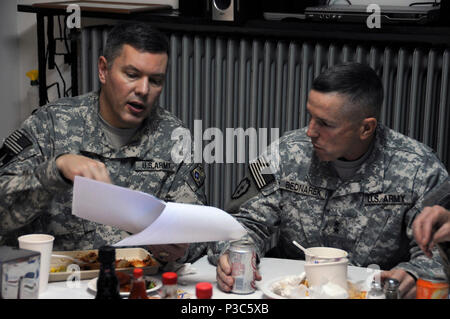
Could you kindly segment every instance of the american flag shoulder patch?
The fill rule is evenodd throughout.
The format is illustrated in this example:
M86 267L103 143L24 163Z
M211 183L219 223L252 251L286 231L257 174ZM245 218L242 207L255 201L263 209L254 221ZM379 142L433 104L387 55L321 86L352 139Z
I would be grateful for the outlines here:
M261 158L249 163L249 169L258 189L261 190L261 189L275 181L275 177L271 172L270 164L266 161Z
M26 135L20 130L16 130L7 138L5 140L2 147L0 149L0 167L2 167L11 161L11 160L25 149L32 145L32 143Z
M23 151L23 150L32 145L32 143L26 135L20 130L17 130L11 134L4 142L4 143L3 147L7 147L14 155L17 155Z

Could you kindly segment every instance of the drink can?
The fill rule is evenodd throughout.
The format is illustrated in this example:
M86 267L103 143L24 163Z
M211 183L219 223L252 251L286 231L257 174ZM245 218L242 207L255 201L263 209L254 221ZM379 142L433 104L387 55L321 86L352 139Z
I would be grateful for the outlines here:
M416 299L449 299L449 284L444 281L438 281L419 278L416 283Z
M232 270L231 274L234 279L234 282L232 292L238 294L248 294L253 293L256 289L255 281L256 263L256 254L254 245L247 241L239 241L232 243L229 249L229 258Z

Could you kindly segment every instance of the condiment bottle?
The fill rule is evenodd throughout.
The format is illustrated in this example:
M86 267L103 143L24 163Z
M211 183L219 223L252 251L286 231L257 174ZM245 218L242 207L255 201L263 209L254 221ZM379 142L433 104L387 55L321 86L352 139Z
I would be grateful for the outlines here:
M173 272L166 272L162 274L162 280L163 286L161 292L161 298L168 299L177 299L177 274Z
M121 299L119 282L115 272L115 249L110 246L102 246L99 250L98 254L98 258L100 263L100 269L99 276L97 282L97 288L96 299Z
M371 287L367 295L367 299L385 299L385 295L382 288L380 281L374 279L371 284Z
M133 272L133 275L134 279L133 279L129 297L128 299L148 299L146 288L145 280L143 278L143 270L140 268L135 268Z
M398 292L399 284L400 284L398 280L391 278L387 278L389 279L386 279L384 287L385 298L388 299L399 299L399 290Z
M196 295L197 299L210 299L212 298L213 288L211 283L207 282L201 282L196 285Z

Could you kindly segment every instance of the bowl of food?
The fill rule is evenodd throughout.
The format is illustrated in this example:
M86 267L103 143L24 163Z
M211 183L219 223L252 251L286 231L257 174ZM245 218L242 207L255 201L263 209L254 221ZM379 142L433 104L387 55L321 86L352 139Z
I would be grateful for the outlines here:
M306 249L305 255L306 263L322 263L337 262L343 260L347 258L348 254L347 252L341 249L330 247L312 247Z

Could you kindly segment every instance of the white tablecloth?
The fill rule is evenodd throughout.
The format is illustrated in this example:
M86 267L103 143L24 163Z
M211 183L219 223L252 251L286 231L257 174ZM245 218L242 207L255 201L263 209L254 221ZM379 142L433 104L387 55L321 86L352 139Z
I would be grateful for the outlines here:
M206 255L191 265L197 270L195 274L180 276L178 282L179 288L191 294L192 298L195 298L195 285L199 282L209 282L213 284L213 298L218 299L258 299L265 298L261 289L267 282L279 277L294 275L300 275L304 270L304 261L284 259L268 258L262 258L259 269L263 279L257 283L257 290L251 294L242 294L224 293L217 287L216 280L216 268L208 262ZM88 289L88 280L79 281L79 287L70 287L66 281L49 283L46 291L39 295L39 299L90 299L95 298L95 293ZM353 282L361 281L373 275L373 269L350 266L348 268L348 279ZM160 277L161 273L153 276Z

